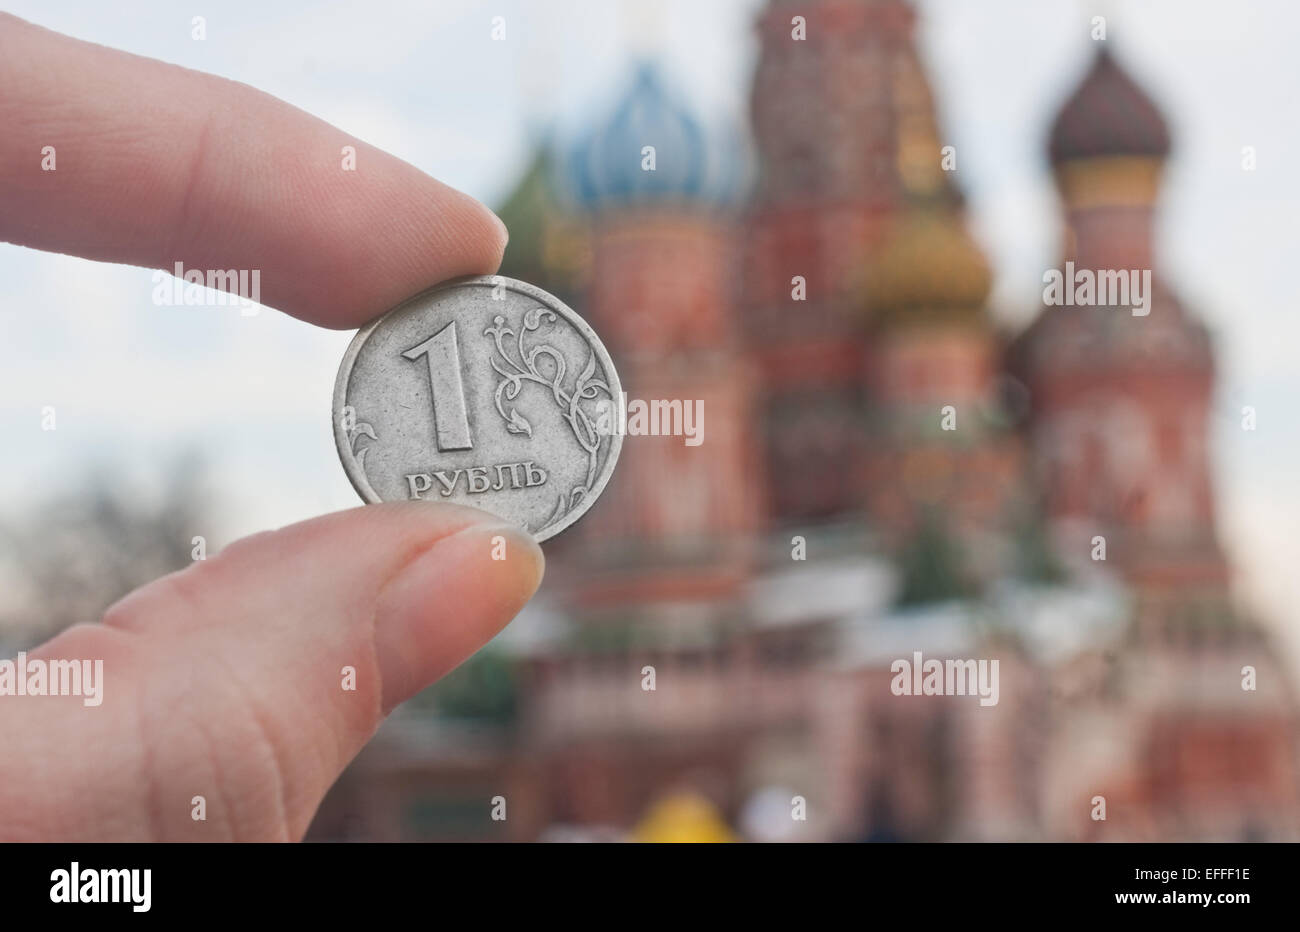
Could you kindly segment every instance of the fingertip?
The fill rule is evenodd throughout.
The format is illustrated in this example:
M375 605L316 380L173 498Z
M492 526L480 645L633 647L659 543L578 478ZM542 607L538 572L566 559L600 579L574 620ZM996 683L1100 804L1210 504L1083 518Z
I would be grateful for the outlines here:
M534 595L539 587L545 572L545 558L543 550L532 535L513 526L503 526L496 529L503 545L508 553L513 554L519 578L525 589L520 607Z
M509 232L504 222L495 212L488 210L491 219L494 223L497 229L498 242L497 255L497 268L500 264L500 261L509 242Z
M462 234L466 245L465 268L460 274L493 274L498 270L503 259L509 236L508 231L503 221L487 206L471 196L458 192L463 201Z
M475 523L439 540L409 563L380 593L375 616L375 650L382 683L383 707L385 713L456 667L498 634L512 620L539 588L544 569L544 555L532 537L516 527L494 523Z

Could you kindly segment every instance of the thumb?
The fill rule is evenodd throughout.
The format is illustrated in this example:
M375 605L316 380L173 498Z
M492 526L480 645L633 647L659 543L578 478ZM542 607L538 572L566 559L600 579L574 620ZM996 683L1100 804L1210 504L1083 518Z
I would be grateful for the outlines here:
M145 586L110 608L101 624L75 626L28 655L28 667L58 660L103 660L99 706L79 696L8 697L0 706L0 732L7 746L0 758L0 837L51 840L286 840L302 838L325 792L393 707L458 665L497 633L536 591L544 568L540 547L523 532L477 510L445 504L398 503L366 506L245 538L209 560ZM206 821L193 818L196 796L204 797Z

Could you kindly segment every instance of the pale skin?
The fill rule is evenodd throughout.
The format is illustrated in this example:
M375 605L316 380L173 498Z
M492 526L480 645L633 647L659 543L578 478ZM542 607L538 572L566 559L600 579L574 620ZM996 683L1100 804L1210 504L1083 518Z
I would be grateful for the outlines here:
M87 708L80 697L0 697L0 840L81 841L208 840L299 840L325 793L390 710L461 663L509 622L540 584L544 560L532 538L475 509L424 503L399 503L356 508L245 538L215 556L130 593L96 622L74 626L28 654L37 659L103 659L103 705ZM315 325L355 329L414 292L457 275L494 273L505 249L505 228L487 208L418 170L252 87L68 38L0 13L0 240L97 260L160 268L261 269L262 302ZM357 172L341 171L342 146L356 148ZM40 171L44 146L56 148L57 171ZM193 819L195 796L205 797L206 821ZM342 688L348 666L355 668L355 692Z

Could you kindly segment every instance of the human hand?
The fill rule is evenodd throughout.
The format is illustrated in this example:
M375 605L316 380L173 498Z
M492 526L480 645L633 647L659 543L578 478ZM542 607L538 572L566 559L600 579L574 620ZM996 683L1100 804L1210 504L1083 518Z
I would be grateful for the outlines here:
M28 654L29 661L103 659L103 704L88 708L79 696L0 696L0 839L53 841L210 840L297 840L303 836L325 792L391 709L456 666L496 634L537 589L544 565L541 551L528 535L480 511L449 505L399 503L353 509L243 539L216 556L137 590L109 609L100 623L74 626ZM456 276L495 272L505 247L505 227L485 207L410 166L248 86L67 38L0 12L0 240L99 260L157 267L261 269L263 302L322 327L355 328L425 286ZM42 147L56 146L57 171L41 171ZM341 171L340 151L355 146L357 171ZM194 796L206 797L206 822L190 817ZM345 665L356 668L356 691L342 688ZM491 559L496 536L506 539L506 560Z

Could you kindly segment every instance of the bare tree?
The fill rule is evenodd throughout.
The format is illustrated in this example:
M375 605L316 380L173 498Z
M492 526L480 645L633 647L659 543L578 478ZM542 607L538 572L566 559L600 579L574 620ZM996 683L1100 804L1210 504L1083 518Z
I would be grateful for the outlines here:
M181 456L167 472L160 486L143 494L126 490L112 467L98 466L87 471L96 478L90 485L60 494L43 507L23 515L0 518L0 570L14 584L0 601L0 646L14 651L32 645L73 624L98 618L108 606L136 587L192 563L193 538L210 533L206 515L212 514L203 471L196 455Z

